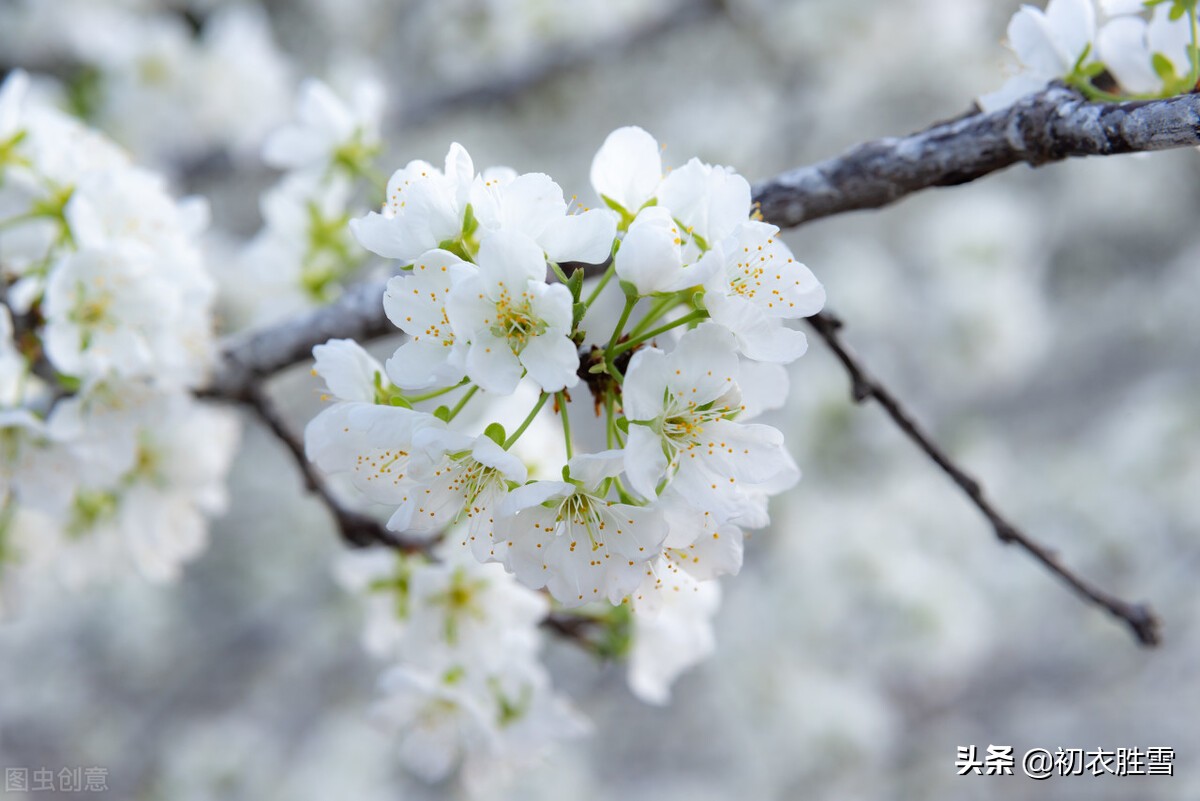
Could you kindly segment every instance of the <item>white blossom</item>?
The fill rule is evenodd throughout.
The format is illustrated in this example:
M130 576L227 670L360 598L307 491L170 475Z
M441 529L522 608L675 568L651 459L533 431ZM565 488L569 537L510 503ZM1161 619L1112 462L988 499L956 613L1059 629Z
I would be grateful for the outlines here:
M733 420L741 407L737 381L738 365L732 336L711 322L685 334L670 355L652 347L641 350L631 359L624 386L625 413L631 423L624 456L626 470L632 487L648 499L658 496L658 484L664 477L695 509L714 512L722 522L751 513L757 492L778 492L797 482L799 472L782 446L782 434L767 425L738 423Z
M712 654L716 645L711 620L720 606L720 587L715 581L698 581L685 572L659 561L635 594L633 621L633 644L628 658L627 679L630 689L640 699L648 703L663 705L670 700L670 686L682 672L704 660Z
M441 250L433 250L423 254L415 261L411 272L389 279L384 296L384 309L390 321L410 336L387 362L388 377L399 386L406 389L420 389L453 385L460 381L465 373L466 342L456 338L447 309L451 288L477 274L477 269L454 254Z
M454 143L446 155L444 172L424 161L415 160L393 174L388 182L386 199L381 212L370 212L366 217L350 220L350 227L363 247L383 257L408 262L457 238L462 234L466 207L474 175L474 167L470 156L461 145Z
M326 83L315 79L308 79L301 84L296 103L296 120L273 132L265 141L263 155L267 163L278 168L296 170L310 169L322 172L338 165L354 169L362 168L361 160L368 157L381 146L380 126L384 102L383 88L377 81L365 80L355 84L351 104L344 103Z
M545 283L546 260L540 247L522 233L499 230L484 237L477 258L478 272L457 284L450 293L446 309L456 339L469 344L465 361L466 374L486 391L510 394L525 372L545 391L554 392L577 385L578 353L570 337L572 321L572 296L564 285Z
M804 334L782 326L782 320L803 318L819 312L825 301L825 291L807 266L796 261L787 246L778 239L778 227L754 221L740 223L731 235L714 250L723 267L710 281L705 297L705 306L713 321L731 331L737 339L739 350L748 358L767 362L789 363L803 354L807 346Z
M414 446L421 449L430 463L415 474L414 485L390 520L389 527L395 530L434 534L453 524L461 524L463 542L480 562L504 560L506 545L493 539L494 525L499 506L513 484L524 484L528 471L523 463L486 435L475 437L430 426L414 435Z
M622 455L616 450L572 458L567 467L571 481L538 481L512 491L501 507L496 536L507 543L507 566L525 586L535 589L545 586L557 601L569 607L604 598L615 605L638 586L644 573L644 564L658 555L667 533L664 519L655 509L607 500L599 485L622 470Z
M1188 75L1191 70L1191 26L1187 14L1175 20L1170 19L1170 4L1164 4L1156 8L1149 22L1137 16L1120 16L1111 20L1101 28L1097 38L1098 54L1123 90L1132 93L1161 93L1164 89L1164 77L1155 70L1154 59L1156 55L1164 58L1171 67L1176 78Z
M648 202L654 197L663 177L663 168L659 144L649 133L635 125L618 129L609 134L595 156L591 166L590 179L593 189L602 199L615 204L632 218Z

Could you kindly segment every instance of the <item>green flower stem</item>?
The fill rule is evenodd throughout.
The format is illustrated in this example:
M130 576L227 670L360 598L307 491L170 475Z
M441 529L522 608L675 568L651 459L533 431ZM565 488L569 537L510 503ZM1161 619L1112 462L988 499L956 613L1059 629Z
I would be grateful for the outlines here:
M554 262L549 262L550 268L553 273L563 285L568 285L569 279L558 263Z
M606 444L606 448L610 449L614 448L614 433L615 423L613 415L614 413L614 404L612 395L606 393L604 399L605 414Z
M643 318L629 333L630 338L637 337L652 324L662 318L676 304L681 300L679 293L674 293L655 300L647 314Z
M613 478L618 495L621 502L627 504L637 506L645 505L644 502L640 501L627 491L622 482L619 476Z
M1190 52L1191 68L1189 76L1189 84L1187 91L1193 91L1200 80L1200 26L1197 18L1200 13L1200 9L1194 9L1189 13L1190 19L1191 51Z
M623 374L615 367L614 360L616 355L615 349L634 306L639 299L633 295L628 295L626 299L626 303L612 336L605 350L605 363L609 374L619 383L623 383Z
M567 460L573 459L573 450L571 433L565 393L559 392L555 394L558 405L562 424Z
M448 417L447 422L452 421L462 410L470 399L475 395L479 388L477 385L472 385L463 395L461 399L457 403L451 410Z
M469 383L469 379L464 379L460 382L452 386L415 396L404 396L404 400L410 403L415 403L439 397L455 390Z
M506 450L512 446L526 430L548 399L549 395L543 392L534 406L522 423L512 435L507 438L502 447Z
M669 330L698 321L708 318L707 311L696 310L674 321L647 332L636 338L630 339L617 345L614 356L618 356L622 353Z
M610 264L597 285L584 302L585 309L590 309L592 305L597 299L603 290L611 280L615 274L615 264Z

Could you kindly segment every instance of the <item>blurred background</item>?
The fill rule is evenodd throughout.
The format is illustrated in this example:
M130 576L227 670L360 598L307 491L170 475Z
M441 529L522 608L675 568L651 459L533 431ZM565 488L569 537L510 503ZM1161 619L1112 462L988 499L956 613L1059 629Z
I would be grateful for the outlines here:
M497 799L657 799L1192 799L1200 797L1199 685L1200 371L1200 154L1186 151L1013 169L965 187L921 193L892 208L809 223L785 238L824 283L849 343L984 484L997 505L1080 573L1123 598L1150 601L1164 618L1164 646L1148 651L1020 552L1000 545L976 509L872 406L854 407L844 371L818 341L791 369L791 405L768 419L784 431L806 478L773 505L773 526L748 540L742 574L724 581L715 657L680 678L667 708L640 705L625 688L622 666L600 665L567 642L549 645L554 680L595 723L595 731L493 793ZM640 124L665 144L668 165L693 157L733 166L753 181L836 154L862 140L908 132L958 114L1005 79L1004 27L1018 3L977 0L397 0L295 0L264 3L0 0L0 61L68 79L74 99L140 160L169 171L179 192L205 194L213 205L215 248L259 229L258 194L277 177L256 156L262 135L288 117L299 78L376 75L390 94L384 126L389 170L417 157L438 163L451 140L463 143L477 162L545 172L584 199L591 156L613 127ZM457 783L429 787L402 774L388 739L365 720L379 667L358 646L362 609L333 583L329 566L341 547L325 510L309 498L284 450L248 418L227 516L213 524L212 545L175 586L151 587L135 576L71 596L52 586L24 587L19 617L0 626L0 766L107 766L109 797L136 799L444 799L464 796ZM1059 748L1175 747L1175 777L1027 778L955 775L957 745ZM153 48L175 36L204 43L212 55L188 102L151 88L171 72ZM304 367L276 382L297 431L317 408L317 387ZM108 82L103 104L87 98L90 72Z

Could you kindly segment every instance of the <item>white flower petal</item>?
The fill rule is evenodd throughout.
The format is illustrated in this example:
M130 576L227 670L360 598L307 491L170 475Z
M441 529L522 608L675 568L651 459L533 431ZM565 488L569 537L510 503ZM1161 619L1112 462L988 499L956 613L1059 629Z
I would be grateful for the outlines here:
M621 206L631 214L635 214L654 194L662 179L662 163L659 145L651 135L639 127L632 126L618 129L609 134L594 158L590 173L591 184L598 195L608 198Z
M578 370L579 366L579 356L574 342L564 333L555 333L552 328L550 332L530 339L520 354L519 359L531 378L546 392L555 392L576 386L579 382Z
M593 209L579 214L568 214L552 220L547 224L539 239L550 260L557 263L570 262L579 262L587 264L599 264L605 262L611 253L616 233L616 218L611 211L604 209Z

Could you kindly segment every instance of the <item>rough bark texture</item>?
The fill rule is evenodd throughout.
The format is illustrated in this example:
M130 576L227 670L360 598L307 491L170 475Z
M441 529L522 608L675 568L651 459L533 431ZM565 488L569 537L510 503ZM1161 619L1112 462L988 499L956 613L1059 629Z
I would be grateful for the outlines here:
M386 281L375 280L353 286L333 303L267 328L230 338L223 345L221 355L208 387L200 394L240 401L248 399L250 391L265 378L292 365L311 360L313 347L334 338L348 338L363 342L399 332L385 316L382 303Z
M1092 103L1065 87L1053 86L998 112L970 114L901 138L887 138L861 144L839 156L817 164L790 171L755 185L754 192L765 220L785 228L830 215L885 206L921 189L963 184L1018 163L1036 166L1068 158L1152 151L1200 145L1200 95L1186 95L1163 100L1121 103Z
M882 207L922 189L966 183L1017 163L1039 165L1072 157L1153 151L1200 145L1200 93L1161 100L1123 103L1093 103L1065 87L1053 86L999 112L970 114L901 138L887 138L864 143L833 159L785 173L754 186L754 200L759 203L764 219L786 229L814 219L850 211ZM372 339L395 331L382 312L383 282L372 282L351 288L337 302L289 321L227 342L207 394L240 400L250 383L311 357L311 348L332 338Z

